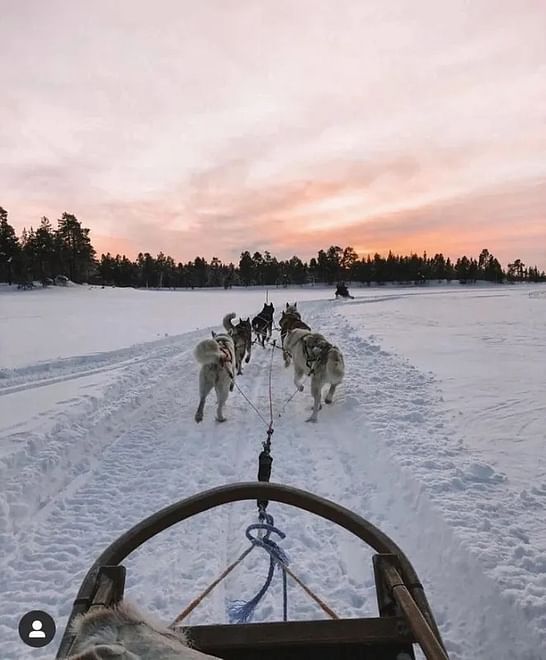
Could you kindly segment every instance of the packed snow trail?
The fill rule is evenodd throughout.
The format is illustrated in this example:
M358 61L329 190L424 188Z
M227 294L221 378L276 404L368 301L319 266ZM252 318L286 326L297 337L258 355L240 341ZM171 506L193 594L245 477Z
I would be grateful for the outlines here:
M46 390L66 378L104 378L105 387L64 402L54 424L8 435L5 440L18 446L1 463L5 487L0 521L2 537L0 627L4 658L16 660L30 655L17 636L18 618L29 609L44 609L54 616L61 631L82 577L104 547L138 521L170 503L219 484L255 479L265 425L236 390L228 399L226 424L214 423L214 395L209 396L202 425L193 422L197 398L198 367L191 354L195 343L209 333L198 331L138 347L123 355L117 351L88 360L48 365L53 383L46 383L40 370L16 373L0 400L13 401L38 384ZM502 480L483 466L475 466L445 429L433 380L357 334L332 301L303 305L304 319L343 349L347 373L332 406L324 406L317 425L305 424L311 404L308 387L281 410L293 391L292 370L284 370L280 350L273 363L274 424L272 480L304 488L351 508L391 534L411 559L421 577L453 660L466 658L539 660L543 637L516 598L510 599L487 571L488 522L481 507L501 499L498 524L507 519L502 497L509 497ZM254 502L229 505L185 522L152 539L127 560L127 595L168 623L246 547L245 527L257 519ZM293 570L340 615L353 617L376 612L371 553L344 531L298 510L270 503L276 525L288 535L282 546L288 552ZM192 614L188 622L225 622L228 601L252 597L266 577L268 558L257 549ZM252 359L237 382L264 415L268 414L267 384L271 350L254 346ZM294 585L289 586L289 618L321 618L324 614ZM281 619L281 582L278 578L256 611L256 620ZM53 657L52 647L32 653L32 657ZM474 492L484 498L474 504Z

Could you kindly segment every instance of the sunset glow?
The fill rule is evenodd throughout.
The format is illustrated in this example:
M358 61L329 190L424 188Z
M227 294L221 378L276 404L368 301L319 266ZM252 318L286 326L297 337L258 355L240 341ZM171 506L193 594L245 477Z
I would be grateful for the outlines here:
M2 100L0 107L0 203L17 229L37 225L44 214L54 222L65 210L75 214L91 231L96 250L135 256L139 251L164 252L184 261L198 255L236 261L241 250L267 250L281 257L298 254L306 259L328 244L353 245L360 253L421 251L476 255L485 246L503 262L517 257L546 268L546 4L539 0L478 0L472 3L408 0L396 3L317 0L261 1L219 0L205 2L135 0L87 2L23 0L17 3L2 2L0 41Z

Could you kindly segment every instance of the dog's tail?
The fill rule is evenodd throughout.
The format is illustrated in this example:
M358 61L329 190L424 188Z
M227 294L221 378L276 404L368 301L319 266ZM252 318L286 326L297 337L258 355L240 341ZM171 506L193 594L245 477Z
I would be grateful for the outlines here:
M343 355L335 346L328 353L327 365L328 381L332 384L336 385L341 383L345 374Z
M202 365L213 364L219 364L224 357L224 356L217 342L213 339L205 339L197 345L194 351L194 355L197 361Z
M223 326L225 330L229 333L234 330L235 326L232 324L232 320L236 317L236 313L230 313L223 317Z

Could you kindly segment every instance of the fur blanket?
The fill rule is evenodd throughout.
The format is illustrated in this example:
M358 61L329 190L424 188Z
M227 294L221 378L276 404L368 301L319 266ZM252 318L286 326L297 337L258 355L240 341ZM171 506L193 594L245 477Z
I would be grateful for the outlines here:
M114 608L101 608L82 615L73 622L72 631L77 637L70 660L211 660L213 657L190 648L184 634L166 628L161 624L152 621L149 616L144 616L128 603L124 602Z

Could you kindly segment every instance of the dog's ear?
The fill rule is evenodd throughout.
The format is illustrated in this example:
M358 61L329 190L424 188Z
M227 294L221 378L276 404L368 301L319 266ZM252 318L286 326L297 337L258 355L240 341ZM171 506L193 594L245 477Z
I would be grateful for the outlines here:
M216 335L215 331L211 331L212 337L215 338L216 336Z
M297 302L294 303L294 308L297 308Z
M286 305L286 309L290 308L289 307L289 303L287 301Z

